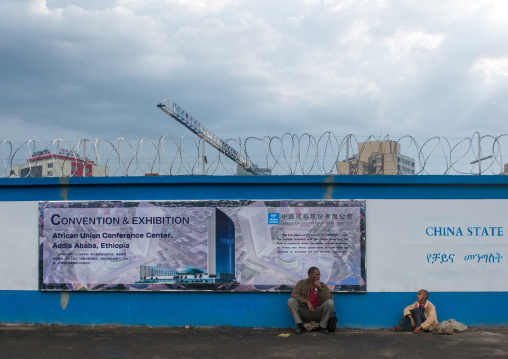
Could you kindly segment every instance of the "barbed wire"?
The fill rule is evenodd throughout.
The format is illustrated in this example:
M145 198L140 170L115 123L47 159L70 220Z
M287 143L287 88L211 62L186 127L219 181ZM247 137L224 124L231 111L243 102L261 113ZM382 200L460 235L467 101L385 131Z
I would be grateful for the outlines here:
M508 134L498 135L481 135L477 132L466 138L450 138L439 136L422 139L407 135L396 138L389 136L357 136L350 134L341 137L327 131L319 137L306 133L299 135L288 133L281 136L249 137L245 139L229 139L224 142L242 154L269 175L359 175L363 174L378 175L388 174L409 175L498 175L504 173L503 149L508 152ZM156 139L147 138L133 139L118 138L114 140L102 139L67 141L59 138L49 142L33 140L22 142L2 140L0 150L0 177L21 178L27 177L120 176L167 175L227 175L248 174L233 161L210 146L203 146L202 139L189 134L176 138L166 135Z

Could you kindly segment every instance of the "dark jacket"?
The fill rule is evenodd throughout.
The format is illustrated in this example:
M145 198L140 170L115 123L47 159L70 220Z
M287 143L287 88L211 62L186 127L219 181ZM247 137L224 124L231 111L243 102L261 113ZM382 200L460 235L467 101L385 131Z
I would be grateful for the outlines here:
M312 285L308 278L303 280L298 281L293 290L291 297L296 299L301 305L306 305ZM329 290L325 283L321 282L323 289L318 288L318 297L320 306L325 300L332 299L332 295Z

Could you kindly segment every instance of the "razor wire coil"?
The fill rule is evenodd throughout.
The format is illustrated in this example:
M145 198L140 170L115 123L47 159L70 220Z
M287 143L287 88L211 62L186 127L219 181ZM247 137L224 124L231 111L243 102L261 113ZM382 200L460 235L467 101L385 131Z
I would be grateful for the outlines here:
M399 161L407 161L415 167L410 174L419 175L495 175L504 174L503 150L508 152L508 134L482 136L477 132L467 138L448 138L441 135L428 138L420 138L407 135L396 138L389 136L359 136L352 134L337 136L330 131L317 136L306 133L299 135L286 133L281 136L249 137L245 139L228 139L223 141L259 167L274 175L360 175L405 174L398 167L387 172L386 164L391 163L396 166ZM22 142L0 140L0 178L41 177L50 172L58 177L87 176L200 175L228 175L247 174L232 160L210 146L203 146L202 139L190 134L185 134L179 137L163 136L157 139L146 138L130 139L119 137L114 140L100 138L94 139L40 141L33 139ZM38 167L43 163L54 170L45 172ZM80 166L91 168L89 172L77 173ZM375 166L380 159L381 166Z

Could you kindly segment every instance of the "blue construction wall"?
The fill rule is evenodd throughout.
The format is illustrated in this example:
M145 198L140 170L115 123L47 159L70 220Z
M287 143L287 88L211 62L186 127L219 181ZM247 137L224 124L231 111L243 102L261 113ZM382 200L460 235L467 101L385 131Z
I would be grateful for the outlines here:
M177 200L238 199L266 200L275 199L330 199L445 200L493 200L508 199L508 177L498 176L308 176L227 177L184 176L178 177L67 178L17 179L0 179L0 202L79 200ZM0 322L17 323L100 324L170 326L209 326L230 325L242 327L289 327L293 325L286 303L290 293L221 293L199 292L41 292L35 289L17 289L16 284L2 285L5 275L0 277ZM357 294L343 293L335 294L334 299L340 327L368 328L389 327L398 323L404 307L416 300L416 293L411 291L369 290L369 266L367 272L367 293ZM470 288L460 291L435 291L431 291L430 300L437 306L439 320L452 318L472 326L497 326L508 325L508 310L504 304L508 301L508 294L503 290L475 291ZM27 226L34 226L36 234L37 223L26 223ZM0 243L6 241L5 235L0 234ZM369 227L367 233L367 252L369 249ZM15 269L2 267L2 272Z

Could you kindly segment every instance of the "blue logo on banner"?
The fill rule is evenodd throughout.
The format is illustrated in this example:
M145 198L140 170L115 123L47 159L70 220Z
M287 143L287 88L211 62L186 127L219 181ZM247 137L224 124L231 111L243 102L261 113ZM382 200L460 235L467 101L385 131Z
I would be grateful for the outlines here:
M279 224L279 213L268 213L268 224Z

